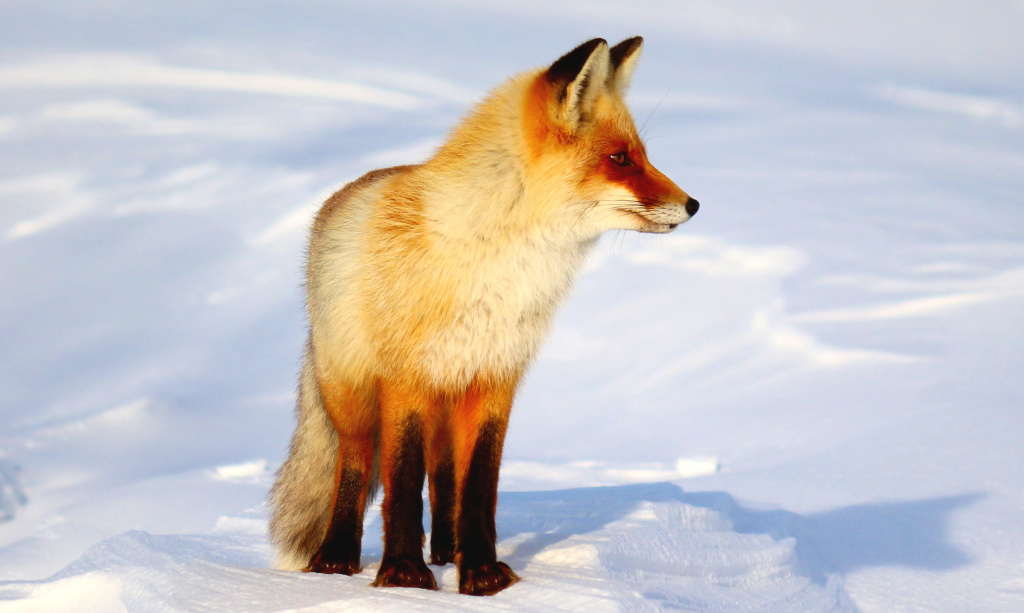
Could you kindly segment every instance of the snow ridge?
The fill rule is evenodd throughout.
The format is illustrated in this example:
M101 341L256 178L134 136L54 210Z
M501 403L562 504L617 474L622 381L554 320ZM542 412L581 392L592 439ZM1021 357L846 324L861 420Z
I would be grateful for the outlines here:
M443 610L482 611L644 611L669 610L846 612L855 611L837 576L807 571L807 562L797 555L796 539L775 525L776 534L736 531L733 515L743 516L735 503L707 505L707 496L692 498L674 484L660 484L503 494L499 506L499 555L521 575L521 583L492 599L472 599L458 595L454 565L434 569L442 590L437 594L410 589L381 590L368 587L380 558L379 536L368 529L363 573L352 577L292 573L269 569L264 520L222 517L213 535L160 535L138 530L124 532L90 547L80 558L46 580L0 583L0 599L56 610L113 611L210 611L233 612L312 609L330 604L344 610L416 611ZM368 517L368 527L379 526L379 507Z

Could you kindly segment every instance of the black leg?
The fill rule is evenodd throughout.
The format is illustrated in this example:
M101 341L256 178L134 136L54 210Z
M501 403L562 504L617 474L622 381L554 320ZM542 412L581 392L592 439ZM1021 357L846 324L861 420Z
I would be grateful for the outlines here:
M309 570L313 572L351 575L359 572L360 557L365 499L366 478L360 471L353 469L343 469L330 524L323 543L311 560Z
M423 561L422 550L424 535L422 519L423 506L422 495L425 473L422 432L419 419L408 419L400 435L400 442L397 446L387 445L382 450L382 479L385 491L385 497L382 506L385 541L382 562L373 585L389 587L417 587L437 590L436 582L432 573Z
M430 474L431 502L431 564L442 565L455 561L455 527L454 523L455 501L455 489L454 460L449 450L438 463L437 468Z
M495 518L499 469L506 422L497 420L487 422L480 428L464 481L461 487L460 506L457 523L457 539L459 555L460 593L476 595L487 595L497 593L517 581L518 577L506 564L497 561L495 548L496 538Z

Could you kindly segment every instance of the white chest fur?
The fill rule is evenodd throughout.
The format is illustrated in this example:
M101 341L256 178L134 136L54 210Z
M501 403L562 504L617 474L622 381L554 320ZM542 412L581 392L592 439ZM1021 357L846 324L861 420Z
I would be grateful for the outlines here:
M458 268L457 275L460 280L453 307L453 317L431 335L425 344L420 367L436 382L453 385L465 385L477 374L507 374L524 369L535 354L548 330L554 312L570 285L589 248L589 244L559 245L538 241L474 249L471 257L451 262Z

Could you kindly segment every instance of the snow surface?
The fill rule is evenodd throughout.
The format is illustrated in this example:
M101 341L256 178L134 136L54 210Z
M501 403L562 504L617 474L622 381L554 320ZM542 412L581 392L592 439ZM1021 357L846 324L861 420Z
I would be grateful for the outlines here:
M1024 5L1020 1L856 3L722 1L418 3L125 2L0 2L0 611L653 611L1024 611L1024 108ZM703 204L698 217L667 237L609 234L596 251L519 396L508 437L498 513L499 551L524 580L491 599L458 596L453 566L436 569L442 592L368 588L381 552L377 510L367 520L363 574L352 578L269 571L263 500L291 433L294 380L305 334L300 283L305 230L320 200L369 168L424 159L473 100L513 72L551 61L582 40L599 35L614 41L640 32L648 41L630 98L655 163Z

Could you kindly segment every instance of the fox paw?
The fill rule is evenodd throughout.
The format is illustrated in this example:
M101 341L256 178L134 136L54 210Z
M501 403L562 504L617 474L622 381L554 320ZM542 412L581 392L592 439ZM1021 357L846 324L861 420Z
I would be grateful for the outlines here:
M493 595L503 590L518 581L519 577L513 572L509 566L502 562L483 563L473 568L461 568L459 575L459 592L463 594L476 595Z
M411 587L434 590L438 589L434 575L426 565L422 559L404 558L389 558L382 561L375 580L372 584L375 587Z
M341 574L350 576L359 573L361 569L358 560L339 561L325 560L316 556L305 570L309 572L328 574Z

